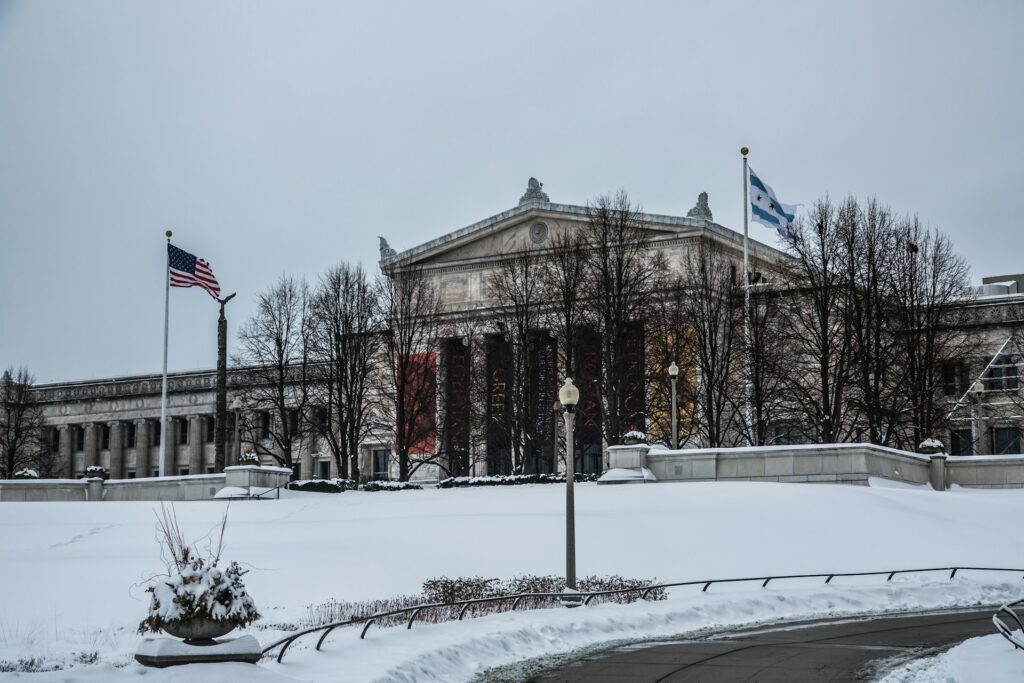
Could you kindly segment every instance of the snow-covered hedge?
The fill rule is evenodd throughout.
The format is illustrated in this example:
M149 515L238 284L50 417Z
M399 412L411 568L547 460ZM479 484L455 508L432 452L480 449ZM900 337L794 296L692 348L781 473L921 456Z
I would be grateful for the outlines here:
M622 439L622 443L627 445L636 444L649 443L648 437L644 432L633 430L635 431L630 431L623 435Z
M105 480L109 479L110 473L108 469L101 466L87 466L81 478L101 478Z
M468 477L455 477L442 480L437 484L440 488L491 486L504 486L530 484L565 483L566 478L564 473L552 474L501 475ZM589 474L575 473L574 482L588 482L597 480L598 474Z
M239 465L260 465L260 458L256 453L252 452L242 454L239 458Z
M35 470L30 468L22 468L24 469L17 470L14 474L14 479L39 479L40 477L39 473Z
M363 486L363 491L390 491L413 490L419 490L423 488L419 485L407 482L385 481L375 481L366 482Z
M310 492L333 493L338 493L349 490L356 490L357 484L354 480L348 479L327 479L325 480L299 480L290 482L287 488L291 490Z
M152 595L148 616L139 624L139 633L158 632L168 623L180 621L191 618L206 618L218 621L226 621L237 627L245 626L257 620L260 616L251 597L246 591L242 578L246 572L234 561L223 571L215 566L205 566L200 562L148 588Z

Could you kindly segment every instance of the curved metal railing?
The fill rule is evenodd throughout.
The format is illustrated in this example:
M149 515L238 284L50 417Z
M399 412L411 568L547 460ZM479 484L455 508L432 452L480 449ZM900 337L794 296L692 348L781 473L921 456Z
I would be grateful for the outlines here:
M369 628L378 620L399 615L410 614L406 629L410 629L420 613L426 610L448 607L461 607L458 618L460 622L470 607L478 604L512 602L510 611L514 611L524 599L539 598L559 598L566 602L587 605L596 597L629 593L640 593L640 599L647 600L650 593L655 590L686 586L703 585L701 591L705 593L712 584L751 582L760 582L763 589L773 580L825 578L826 586L837 577L886 576L886 582L891 581L895 575L921 573L948 572L951 581L958 572L970 571L1008 572L1021 574L1024 580L1024 569L981 567L936 567L931 568L859 572L842 572L763 576L721 579L707 579L657 584L636 588L627 588L575 593L524 593L438 603L429 603L357 617L346 620L316 626L293 633L265 647L262 652L263 657L280 646L277 661L281 662L286 651L293 643L304 636L323 631L314 648L319 651L328 635L339 627L364 624L359 639L364 639Z
M992 616L992 620L998 632L1012 644L1014 648L1024 650L1024 624L1011 607L1024 604L1024 599L1015 602L1002 605L996 613ZM1014 621L1022 633L1015 635L1012 628L1001 618L1005 615Z

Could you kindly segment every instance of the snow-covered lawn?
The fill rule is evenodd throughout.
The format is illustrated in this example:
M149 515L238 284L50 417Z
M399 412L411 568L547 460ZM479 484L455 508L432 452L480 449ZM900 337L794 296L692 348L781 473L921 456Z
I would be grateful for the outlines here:
M827 485L751 483L683 483L615 486L577 485L577 563L580 574L615 574L671 580L958 565L1024 567L1024 525L1017 523L1024 508L1024 492L962 490L940 493L924 488L868 488ZM418 593L423 580L441 575L503 577L524 573L557 574L563 570L564 487L557 485L340 494L292 494L279 501L232 503L224 557L251 566L245 582L264 618L251 633L267 644L282 633L272 625L301 622L311 604ZM281 666L239 668L247 680L294 678L364 681L390 676L392 680L462 680L487 667L604 641L667 635L712 626L770 619L1002 602L1024 595L1019 575L893 580L834 580L831 586L783 581L764 590L750 585L676 590L667 602L498 615L459 624L418 625L412 629L372 630L364 642L352 631L337 631L321 655L311 652L312 640L294 648ZM115 674L132 677L142 670L130 661L140 638L134 632L148 605L143 580L162 569L154 536L154 503L0 503L0 662L36 657L47 663L72 663L82 654L98 653L100 663L31 680L108 680ZM199 537L217 524L224 502L176 503L178 517L187 534ZM237 667L207 665L187 674L191 680L231 680ZM146 674L150 682L186 673L179 669Z
M910 662L884 676L878 683L1019 683L1024 680L1024 652L1016 650L999 634L970 639L939 655Z

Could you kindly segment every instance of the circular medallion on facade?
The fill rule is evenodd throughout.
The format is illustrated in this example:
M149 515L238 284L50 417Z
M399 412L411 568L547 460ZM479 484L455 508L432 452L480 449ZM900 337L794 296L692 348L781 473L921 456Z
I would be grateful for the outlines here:
M542 243L547 239L548 233L548 227L544 222L536 221L530 226L530 237L534 243Z

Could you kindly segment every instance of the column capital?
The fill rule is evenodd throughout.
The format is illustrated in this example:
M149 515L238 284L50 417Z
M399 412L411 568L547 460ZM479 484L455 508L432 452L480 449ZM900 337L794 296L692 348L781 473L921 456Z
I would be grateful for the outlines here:
M109 427L115 427L123 423L119 420L111 420L106 423Z

